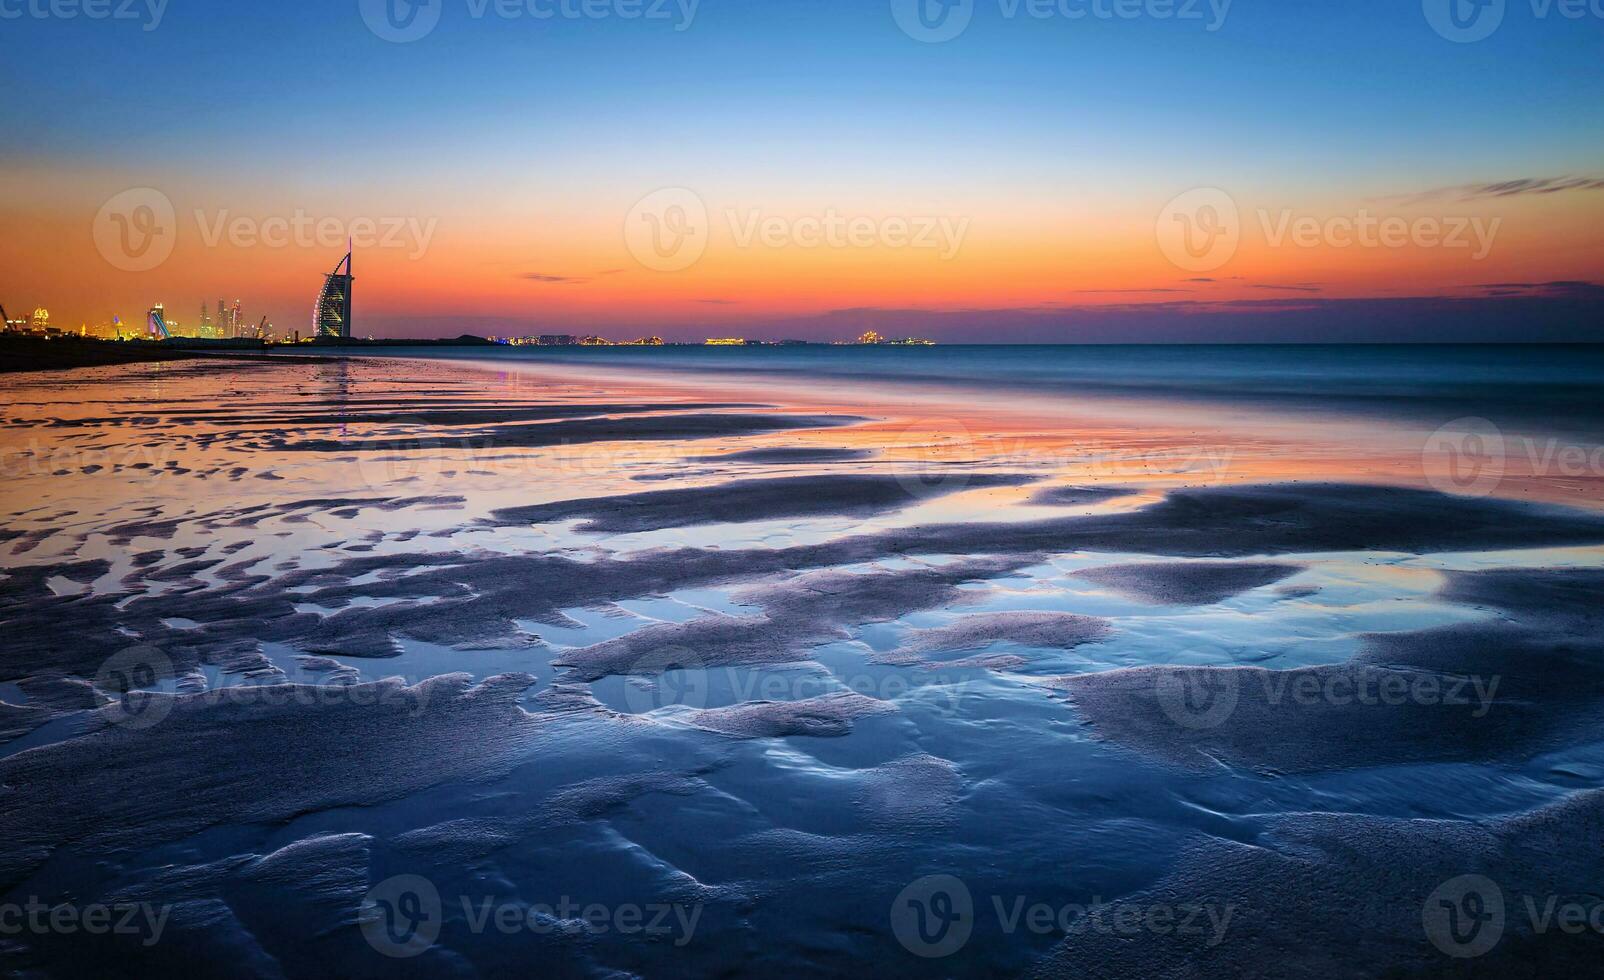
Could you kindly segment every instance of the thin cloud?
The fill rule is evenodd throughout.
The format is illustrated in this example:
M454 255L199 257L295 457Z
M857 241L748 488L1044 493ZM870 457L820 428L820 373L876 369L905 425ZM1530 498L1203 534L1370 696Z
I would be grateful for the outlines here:
M1312 293L1317 293L1322 291L1318 283L1304 283L1302 284L1251 284L1249 288L1267 290L1290 291Z
M1147 288L1143 289L1090 289L1074 290L1078 294L1139 294L1162 293L1187 293L1194 292L1194 290L1169 288Z
M1487 296L1535 296L1559 298L1595 298L1604 297L1604 284L1588 281L1568 280L1541 282L1495 283L1478 286Z
M546 284L558 284L562 285L581 284L591 281L587 278L563 276L538 273L523 273L519 278L530 281Z
M1591 191L1604 190L1604 178L1566 175L1557 177L1527 178L1437 188L1421 192L1383 197L1379 201L1406 205L1438 201L1464 202L1532 195L1546 195L1574 191Z

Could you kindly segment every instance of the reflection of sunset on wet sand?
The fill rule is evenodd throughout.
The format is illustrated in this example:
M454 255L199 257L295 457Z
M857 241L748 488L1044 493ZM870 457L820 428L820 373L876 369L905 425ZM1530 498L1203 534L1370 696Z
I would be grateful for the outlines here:
M940 872L990 894L1023 889L1059 906L1212 907L1212 932L1109 947L1104 932L1019 934L988 915L947 961L956 973L1077 975L1092 956L1142 976L1174 957L1210 957L1234 973L1262 955L1242 929L1312 929L1302 906L1266 904L1312 874L1373 907L1396 956L1429 961L1419 898L1480 852L1449 840L1421 846L1413 816L1477 822L1494 840L1523 841L1510 811L1572 819L1565 800L1595 765L1594 614L1604 543L1592 477L1536 472L1520 457L1532 415L1436 422L1413 406L1224 397L1217 392L1067 390L740 369L652 370L639 364L396 357L245 363L197 361L15 376L4 397L6 652L0 660L0 778L9 788L4 869L10 885L174 900L177 874L208 911L174 907L156 944L119 936L30 947L45 963L87 965L132 955L146 970L184 963L218 941L217 919L251 924L254 941L307 976L331 965L358 976L400 951L437 967L458 956L491 973L530 954L656 975L718 972L736 935L755 934L776 963L901 962L915 940L884 909ZM626 901L665 909L668 944L592 929L583 955L545 918L516 933L476 931L459 917L407 947L362 922L390 889L444 913L457 896L549 907ZM1377 824L1387 827L1389 886L1321 855ZM1312 851L1242 866L1234 836L1297 835ZM1569 881L1572 857L1500 869L1513 882ZM852 881L870 906L824 901Z

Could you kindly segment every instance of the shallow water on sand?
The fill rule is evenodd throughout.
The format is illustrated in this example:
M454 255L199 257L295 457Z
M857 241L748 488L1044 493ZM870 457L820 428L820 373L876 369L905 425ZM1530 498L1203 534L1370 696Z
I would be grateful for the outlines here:
M1604 574L1604 525L1593 475L1531 465L1512 450L1490 494L1447 496L1425 445L1451 418L1408 412L1296 418L1264 397L1213 405L1060 390L981 400L950 388L747 374L589 372L573 365L364 358L332 363L177 363L10 377L0 401L4 475L0 623L0 874L8 903L124 904L166 911L159 927L105 935L27 929L0 948L7 969L115 973L208 963L200 972L294 975L845 975L1078 975L1097 962L1114 975L1239 975L1269 968L1312 977L1363 945L1358 972L1441 970L1457 947L1432 925L1433 889L1463 874L1489 875L1513 896L1566 890L1595 863L1539 845L1511 871L1498 858L1581 807L1604 774L1596 595ZM1476 962L1496 969L1510 955L1563 966L1577 950L1510 916L1505 941Z

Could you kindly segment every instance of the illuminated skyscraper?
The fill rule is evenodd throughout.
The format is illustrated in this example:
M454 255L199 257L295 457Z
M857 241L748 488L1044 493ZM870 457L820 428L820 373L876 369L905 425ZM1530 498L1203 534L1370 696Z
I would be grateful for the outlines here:
M237 298L230 312L227 336L231 338L240 336L240 331L243 324L242 313L242 303Z
M211 325L211 319L208 305L203 302L200 314L199 326L203 335Z
M171 336L168 325L165 320L164 305L158 302L147 313L147 334L154 339L165 339Z
M314 311L314 336L347 339L351 336L352 286L354 279L352 272L352 252L348 253L326 278Z

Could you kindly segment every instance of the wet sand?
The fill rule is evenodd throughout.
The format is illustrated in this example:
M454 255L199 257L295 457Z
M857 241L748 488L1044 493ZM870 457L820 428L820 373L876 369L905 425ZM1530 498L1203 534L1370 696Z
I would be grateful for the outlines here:
M1521 896L1581 895L1604 761L1598 637L1604 521L1590 482L1513 469L1491 494L1445 494L1435 487L1416 423L1313 426L1254 409L1204 414L1161 402L945 400L942 391L590 375L544 367L358 357L329 363L133 365L10 378L4 392L0 557L0 886L11 900L148 903L167 910L160 936L28 936L0 950L6 968L64 974L215 964L216 974L365 975L642 974L1179 976L1429 974L1467 968L1433 918L1438 888L1467 874L1492 878L1509 897L1500 940L1470 970L1575 970L1591 954L1579 938L1516 918ZM370 925L396 875L428 880L438 932L400 957ZM660 934L533 917L511 931L475 926L474 908L557 906L665 908ZM911 921L936 893L969 906L963 941L938 953ZM1215 927L1198 934L1148 926L1185 905ZM1037 930L1007 912L1036 905L1056 912Z

